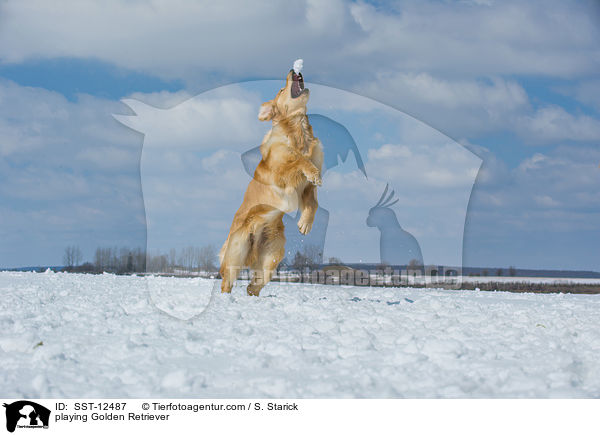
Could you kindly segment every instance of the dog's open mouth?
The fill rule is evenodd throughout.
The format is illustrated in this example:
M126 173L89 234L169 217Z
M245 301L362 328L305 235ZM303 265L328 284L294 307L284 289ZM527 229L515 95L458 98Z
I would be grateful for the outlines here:
M293 79L291 87L291 96L292 98L296 98L302 94L305 90L304 85L303 78L301 73L296 74L294 71L292 74L292 79Z

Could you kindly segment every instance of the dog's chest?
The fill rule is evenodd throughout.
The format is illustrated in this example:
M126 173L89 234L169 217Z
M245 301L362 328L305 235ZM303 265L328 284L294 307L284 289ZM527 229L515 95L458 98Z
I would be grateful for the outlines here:
M298 209L300 204L300 198L301 192L298 188L296 189L290 187L286 188L282 188L276 187L275 190L277 191L280 201L278 208L285 213L291 213Z

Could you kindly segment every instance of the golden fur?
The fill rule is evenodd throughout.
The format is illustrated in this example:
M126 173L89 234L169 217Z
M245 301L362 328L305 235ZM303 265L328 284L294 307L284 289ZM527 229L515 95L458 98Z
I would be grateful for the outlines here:
M272 120L272 128L265 136L260 147L262 158L247 189L242 203L235 215L227 238L220 252L222 285L222 292L229 294L241 268L249 267L252 273L251 281L247 289L249 295L258 296L262 288L270 281L273 272L285 255L285 243L283 215L300 209L301 215L297 227L302 234L306 234L311 230L318 204L316 186L321 184L321 172L323 161L322 143L314 136L306 114L306 107L309 97L309 89L304 89L297 98L292 98L293 70L286 76L286 84L278 93L274 99L262 104L258 116L261 121Z

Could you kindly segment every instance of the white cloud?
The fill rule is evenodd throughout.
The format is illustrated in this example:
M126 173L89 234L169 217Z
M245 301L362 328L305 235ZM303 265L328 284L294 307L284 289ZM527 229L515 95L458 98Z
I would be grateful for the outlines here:
M518 131L522 135L531 143L543 143L569 141L580 141L593 142L600 141L600 120L586 115L572 115L559 106L547 106L536 111L531 115L521 117L518 122Z
M68 122L68 114L65 109L66 99L60 94L43 90L18 86L11 82L0 79L0 154L4 157L36 151L47 145L56 144L60 139L54 126Z
M327 34L340 35L346 26L350 15L347 8L342 0L306 0L306 18L308 26L314 31L322 35Z
M538 204L542 206L549 207L557 207L561 205L561 204L550 196L548 195L535 195L534 197L534 201Z
M80 243L89 260L96 245L109 244L140 246L144 243L143 209L138 167L141 138L113 120L109 113L120 110L120 103L81 95L76 102L67 101L62 95L47 90L20 86L5 80L0 80L0 179L0 214L2 218L0 238L5 241L0 249L0 265L15 266L33 264L60 264L65 244Z
M244 91L237 84L213 90L187 100L168 109L160 109L130 98L122 100L135 112L134 116L114 115L120 122L146 135L145 147L156 147L166 151L174 148L215 149L238 144L248 147L244 140L250 137L262 137L268 128L257 121L258 110L262 102L256 94ZM161 96L154 94L150 99L156 102L173 100L170 94L164 92Z
M600 112L600 80L587 80L580 83L575 91L575 97L581 102L596 109L596 110Z
M427 73L419 74L405 74L389 77L388 82L393 82L404 88L406 94L412 94L413 98L419 95L426 103L441 105L447 109L452 109L468 107L482 107L493 115L493 113L500 110L513 111L519 109L528 103L528 98L523 88L515 82L507 82L501 79L495 79L490 83L485 83L473 81L452 81L435 79Z
M120 103L83 95L75 102L71 102L59 93L40 88L20 86L10 81L0 79L0 153L7 159L28 159L37 153L43 153L47 164L59 163L66 155L70 160L73 155L87 149L98 149L104 146L113 147L117 144L135 161L138 144L130 138L123 142L123 129L111 118L110 113L120 110Z
M583 147L576 149L562 146L546 154L537 153L522 162L512 173L517 184L526 185L536 193L545 194L557 199L564 204L566 208L583 209L591 206L596 208L598 204L586 202L580 194L587 193L594 197L598 197L598 187L600 180L600 152L597 148Z
M516 116L526 113L531 109L527 93L518 83L498 78L487 80L443 79L435 77L427 73L394 73L379 73L375 81L367 81L354 87L356 92L373 96L383 102L404 111L454 137L461 137L477 135L486 132L504 129L512 125Z
M153 92L149 93L135 92L128 96L129 99L140 101L148 105L161 109L168 109L184 102L194 96L184 89L176 92L164 91Z
M471 137L497 131L514 131L529 144L535 145L557 143L567 141L579 141L592 142L600 140L600 119L584 114L571 114L561 107L554 105L534 109L524 88L518 82L495 78L489 81L471 80L455 80L436 78L427 73L381 73L377 80L356 86L356 92L372 95L384 103L401 109L453 137ZM593 97L584 98L580 94L584 91L578 90L577 98L585 100L592 104ZM595 88L591 83L585 88L593 96Z
M595 104L589 90L600 69L599 28L594 17L600 12L594 3L566 3L558 1L506 2L464 2L458 3L401 1L388 6L389 10L361 2L303 0L287 4L231 2L216 5L212 3L156 0L146 3L112 0L77 2L58 8L43 1L21 2L11 1L0 4L0 60L8 63L41 58L73 57L99 59L123 68L169 79L182 79L189 89L204 90L211 86L239 81L251 77L280 79L297 56L305 59L305 79L322 84L351 90L403 110L456 139L502 130L523 131L522 124L527 117L535 120L545 113L532 114L529 100L522 86L514 80L500 76L533 75L587 80L576 96L587 104ZM130 96L156 107L171 107L190 97L188 92Z
M122 170L131 171L131 165L135 160L138 153L132 150L117 146L107 145L95 148L89 147L82 150L75 155L75 160L81 162L88 162L102 170Z
M482 165L478 174L476 185L480 187L492 188L501 185L511 178L509 169L504 161L498 158L496 155L486 148L469 142L463 139L460 143L482 159ZM498 202L497 198L492 201Z
M514 169L508 170L505 165L497 165L492 161L488 168L487 179L481 180L481 174L474 193L474 199L479 205L477 213L497 212L499 206L508 214L519 217L514 220L529 228L539 230L559 227L574 230L580 229L581 219L588 218L585 227L592 228L597 225L592 214L598 213L600 204L600 193L598 189L600 181L600 152L597 148L560 146L547 153L536 153L525 159ZM560 221L555 221L553 215L545 214L549 209L561 211ZM485 174L486 164L489 160L485 156L482 173ZM569 214L574 218L570 225Z
M600 32L593 17L598 8L591 3L572 4L555 1L515 2L497 2L491 5L430 2L397 2L392 14L363 2L351 3L336 1L301 1L289 3L255 2L251 4L242 1L222 3L171 1L132 2L112 0L102 1L71 2L59 8L43 1L1 3L0 58L7 62L20 62L26 59L57 57L97 58L124 67L167 78L181 78L193 83L202 75L218 70L233 81L250 75L265 78L273 77L274 71L286 71L296 57L305 57L308 75L317 76L329 85L358 83L379 71L428 71L435 75L460 73L471 77L502 74L537 74L565 77L594 73L599 67L597 42Z
M387 144L377 149L370 149L368 153L367 171L373 173L384 179L390 179L407 191L413 193L418 192L422 189L442 189L446 192L450 189L471 187L479 169L479 164L474 164L474 159L472 153L462 151L453 143L449 141L445 144L417 145L411 144L395 145Z
M597 49L592 41L598 30L590 13L591 5L575 7L557 2L497 2L490 6L445 4L429 2L398 2L396 7L398 14L386 16L375 7L362 2L351 6L352 13L366 34L361 41L360 50L370 54L387 54L395 70L421 70L452 75L457 72L467 75L516 74L569 75L593 71L596 61L592 58Z

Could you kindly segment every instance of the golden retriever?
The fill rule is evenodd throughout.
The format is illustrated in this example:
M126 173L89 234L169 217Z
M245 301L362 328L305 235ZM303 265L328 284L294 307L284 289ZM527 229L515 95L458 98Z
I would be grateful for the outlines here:
M317 186L322 184L321 175L323 152L321 142L314 136L305 111L310 92L304 86L302 74L291 69L287 76L285 85L273 99L262 104L257 118L262 121L272 121L272 129L264 136L260 149L262 157L248 186L242 203L235 215L227 238L220 252L220 273L222 278L221 291L229 294L241 269L247 267L251 270L251 281L247 288L248 295L258 296L261 290L270 280L274 271L285 255L285 243L283 215L300 209L301 216L298 222L298 230L305 235L311 230L317 208Z

